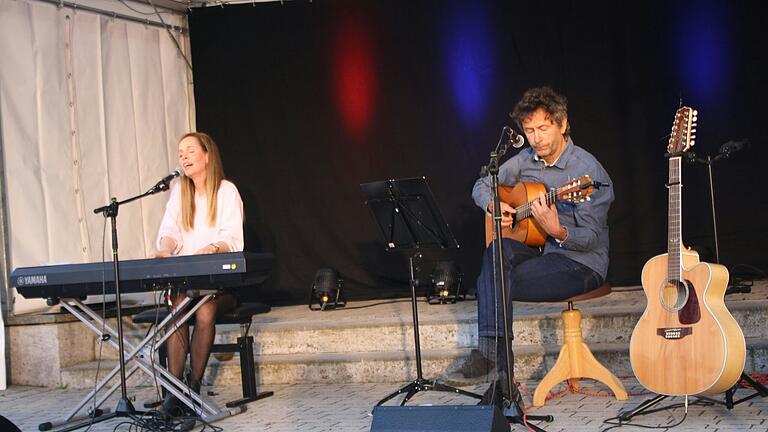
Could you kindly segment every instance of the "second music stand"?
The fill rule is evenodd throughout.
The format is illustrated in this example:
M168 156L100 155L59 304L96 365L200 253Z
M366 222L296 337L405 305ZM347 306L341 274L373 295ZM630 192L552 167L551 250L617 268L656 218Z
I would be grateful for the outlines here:
M410 282L417 375L415 380L387 396L378 402L377 407L400 394L405 394L401 407L418 392L431 390L456 393L475 398L482 399L480 395L423 378L416 291L419 282L415 279L414 261L423 258L422 250L458 248L458 243L444 219L428 186L425 177L383 181L360 184L366 199L365 202L385 242L386 251L401 251L407 253L409 257Z

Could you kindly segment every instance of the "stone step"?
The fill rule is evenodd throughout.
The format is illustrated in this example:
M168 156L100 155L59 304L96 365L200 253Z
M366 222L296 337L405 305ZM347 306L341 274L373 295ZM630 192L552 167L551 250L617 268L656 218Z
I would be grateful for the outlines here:
M403 311L404 315L378 317L374 320L333 320L342 310L331 313L316 312L306 319L272 323L268 321L270 314L257 316L250 332L254 338L255 354L260 355L381 352L413 350L413 328L410 311ZM576 306L582 311L582 332L586 343L627 343L645 308L645 303L630 303L616 298L618 305L590 304L589 300ZM463 349L477 347L476 305L463 304L456 314L427 315L420 323L420 342L423 350ZM513 328L516 345L561 345L563 340L560 304L543 306L538 305L534 312L521 305L514 318ZM768 300L734 300L726 304L748 338L768 338L768 328L762 322L768 310ZM240 335L240 328L236 325L217 326L216 343L234 343ZM105 343L102 355L103 359L117 359L117 351ZM146 327L127 333L129 339L138 340L146 334ZM419 309L429 313L432 308L449 307L420 303ZM295 309L295 306L275 309ZM98 358L98 344L96 344L96 358ZM611 295L618 297L623 293L615 293Z
M234 343L240 335L240 326L235 324L233 325L221 325L217 326L217 333L215 343ZM118 360L118 350L109 343L100 344L98 340L94 339L95 341L93 348L94 352L94 358L105 360ZM137 344L141 342L147 334L150 325L135 325L131 330L124 333L125 340L129 343L133 344Z
M415 354L411 351L379 351L352 353L318 353L257 355L256 360L257 383L264 384L402 382L416 378ZM515 373L518 380L540 380L554 364L561 348L557 345L515 345L514 349L515 359ZM467 385L475 382L471 380L454 379L456 370L468 356L470 349L465 348L423 350L422 357L423 376L428 379L439 379L443 382L455 385ZM619 377L632 375L627 342L614 343L592 343L590 348L599 361ZM235 385L240 383L239 359L235 357L221 362L212 356L204 381L208 385ZM61 385L71 388L89 388L93 386L96 369L96 361L61 369ZM748 350L745 371L750 372L768 370L768 338L748 338L747 343ZM110 360L103 360L101 366L100 376L105 376L118 362ZM151 383L144 373L138 373L128 381L133 384Z

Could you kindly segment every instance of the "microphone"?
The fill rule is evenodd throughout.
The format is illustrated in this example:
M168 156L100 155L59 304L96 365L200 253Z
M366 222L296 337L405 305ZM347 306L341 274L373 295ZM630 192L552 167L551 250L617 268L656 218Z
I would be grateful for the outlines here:
M162 179L160 182L164 183L168 183L169 182L174 178L181 176L183 176L183 171L181 167L177 167L176 169Z
M176 169L167 175L163 178L154 186L150 189L150 193L154 193L162 191L168 190L170 181L179 176L183 176L183 171L181 167L177 167Z
M750 143L748 139L744 139L739 141L729 141L725 143L721 146L719 150L720 154L727 156L731 153L741 150L745 148L748 148Z
M512 127L506 126L505 129L509 139L509 142L513 148L521 148L525 142L525 138L514 130Z

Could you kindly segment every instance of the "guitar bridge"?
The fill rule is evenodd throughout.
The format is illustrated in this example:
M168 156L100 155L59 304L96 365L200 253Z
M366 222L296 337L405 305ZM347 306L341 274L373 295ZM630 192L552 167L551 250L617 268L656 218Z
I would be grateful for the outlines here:
M661 336L668 340L676 340L681 339L686 336L692 334L692 327L685 327L681 328L680 327L676 328L657 328L657 335Z

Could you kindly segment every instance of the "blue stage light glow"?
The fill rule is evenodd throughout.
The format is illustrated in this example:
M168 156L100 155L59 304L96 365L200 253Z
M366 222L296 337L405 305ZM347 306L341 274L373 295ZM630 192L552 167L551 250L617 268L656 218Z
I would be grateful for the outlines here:
M470 126L477 125L486 113L490 94L494 80L493 40L490 33L491 22L482 2L451 1L446 3L445 7L448 13L444 35L444 57L454 101L463 121Z
M729 2L707 1L703 2L689 1L682 3L675 16L673 33L675 37L679 77L682 87L684 101L688 99L702 103L718 103L728 86L731 43L728 21L729 11Z

